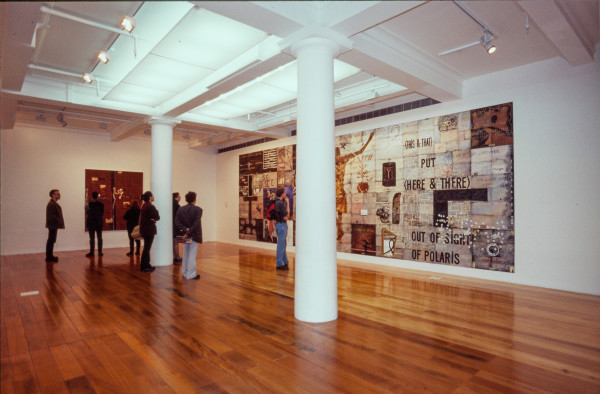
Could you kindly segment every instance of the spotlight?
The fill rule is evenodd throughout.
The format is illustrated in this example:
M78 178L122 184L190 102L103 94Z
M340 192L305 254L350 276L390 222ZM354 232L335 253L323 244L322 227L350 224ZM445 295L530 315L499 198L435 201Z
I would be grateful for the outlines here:
M489 39L489 34L487 30L484 30L484 33L480 41L482 45L487 51L488 54L492 54L496 51L496 47L492 44L490 38Z
M125 16L121 21L121 25L123 29L130 33L132 32L135 27L135 19L129 16Z
M83 81L86 83L91 84L93 80L93 76L89 73L84 73L82 76Z
M98 52L97 57L101 62L106 63L109 61L109 57L107 52L103 51L99 51L101 52Z
M67 122L64 119L63 114L62 112L57 115L57 120L62 126L63 127L67 126Z

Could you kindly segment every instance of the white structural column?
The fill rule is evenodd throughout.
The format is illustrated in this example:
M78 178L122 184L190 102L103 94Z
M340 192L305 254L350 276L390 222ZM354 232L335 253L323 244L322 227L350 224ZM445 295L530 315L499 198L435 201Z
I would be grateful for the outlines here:
M157 227L157 234L154 240L151 251L151 264L155 266L163 266L173 264L172 194L172 173L173 139L173 127L179 122L174 120L155 117L151 117L148 121L152 128L151 139L151 191L155 197L153 203L159 212L160 220L156 223Z
M322 38L308 38L294 44L291 49L298 62L297 133L296 172L296 215L295 296L295 317L300 320L310 322L324 322L337 319L337 285L335 183L334 106L333 60L340 47L335 42Z

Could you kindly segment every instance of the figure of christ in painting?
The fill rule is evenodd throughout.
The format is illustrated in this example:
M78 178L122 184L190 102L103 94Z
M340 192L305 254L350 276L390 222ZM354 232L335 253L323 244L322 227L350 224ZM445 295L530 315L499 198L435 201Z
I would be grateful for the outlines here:
M342 214L347 212L347 203L346 194L344 190L344 177L346 169L346 165L348 161L358 155L362 154L372 139L375 133L375 130L373 130L365 144L356 152L351 152L341 157L340 147L335 147L336 165L336 206L337 218L336 222L337 230L337 241L340 242L344 233L343 233L341 224Z

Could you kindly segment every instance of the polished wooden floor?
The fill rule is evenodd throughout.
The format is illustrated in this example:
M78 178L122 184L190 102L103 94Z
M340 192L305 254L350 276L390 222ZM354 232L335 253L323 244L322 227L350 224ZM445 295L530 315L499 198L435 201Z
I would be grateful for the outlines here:
M600 393L600 297L390 268L339 261L339 319L317 325L294 320L294 283L293 258L290 272L274 270L274 251L209 242L200 246L197 263L200 281L180 279L180 266L163 266L151 274L139 272L139 258L128 259L125 248L106 250L102 260L84 258L85 251L57 253L61 262L46 265L42 254L1 256L1 394L46 392L59 393L213 393L369 393L373 392L500 393Z

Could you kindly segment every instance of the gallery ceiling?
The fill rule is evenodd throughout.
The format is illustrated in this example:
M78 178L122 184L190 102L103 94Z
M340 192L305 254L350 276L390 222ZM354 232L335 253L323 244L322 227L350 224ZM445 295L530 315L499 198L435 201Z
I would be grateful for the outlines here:
M321 36L340 41L343 49L334 61L336 119L427 98L442 102L461 98L464 80L560 56L574 67L593 62L599 39L599 0L550 1L360 1L174 2L5 2L1 4L1 129L12 129L16 124L109 134L113 141L149 134L148 117L153 116L177 119L174 138L186 142L191 149L215 149L266 137L277 138L288 136L295 129L297 84L296 63L289 47L304 37ZM130 34L120 27L122 17L133 16L136 26ZM498 51L490 56L480 41L485 32ZM103 63L97 57L99 51L106 51L110 61ZM82 74L91 74L91 84L83 81Z

